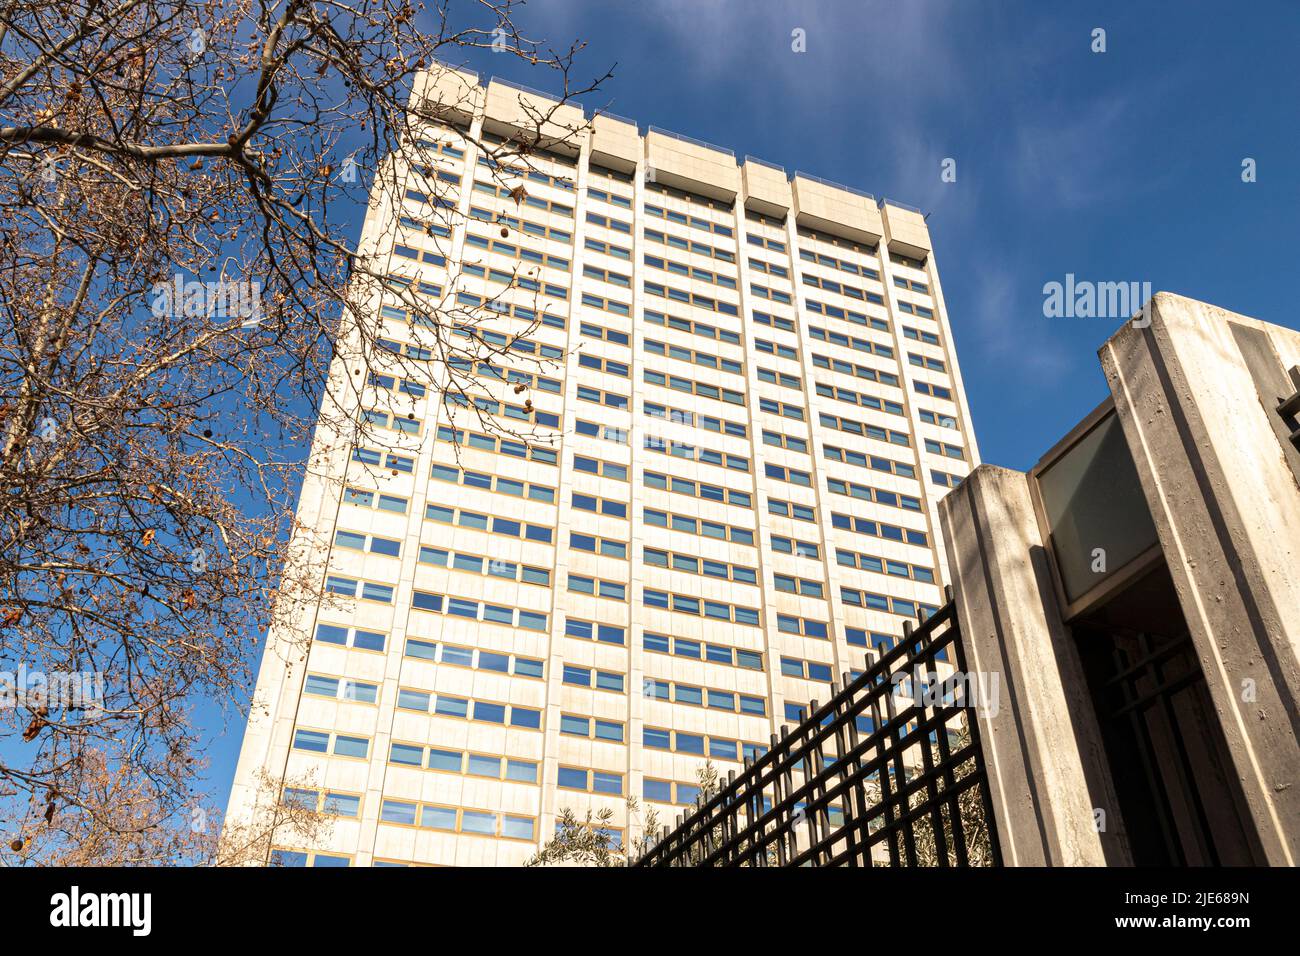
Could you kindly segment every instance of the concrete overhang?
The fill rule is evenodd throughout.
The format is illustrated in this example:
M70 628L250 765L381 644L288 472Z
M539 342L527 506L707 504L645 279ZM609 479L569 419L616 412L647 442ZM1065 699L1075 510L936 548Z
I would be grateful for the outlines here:
M511 138L519 138L543 148L574 156L578 154L586 132L587 122L582 109L571 103L565 103L547 94L521 87L499 78L493 78L487 86L484 123L486 130Z
M890 250L918 260L925 260L932 251L928 229L923 215L916 211L904 208L887 201L881 207L886 237Z
M455 123L468 124L483 107L485 90L479 85L477 73L461 70L446 66L437 66L432 69L423 71L416 76L410 99L411 105L423 109L441 119Z
M784 217L792 206L793 198L791 185L782 168L747 157L740 168L745 206L753 211L777 217Z
M634 172L642 151L639 129L633 121L598 113L592 118L591 147L591 159L598 164L627 173Z
M871 245L877 243L884 233L880 213L873 198L869 195L797 172L791 182L793 194L793 206L798 224Z
M740 171L733 154L728 151L651 128L645 138L646 163L654 182L710 197L729 201L734 200L740 188Z

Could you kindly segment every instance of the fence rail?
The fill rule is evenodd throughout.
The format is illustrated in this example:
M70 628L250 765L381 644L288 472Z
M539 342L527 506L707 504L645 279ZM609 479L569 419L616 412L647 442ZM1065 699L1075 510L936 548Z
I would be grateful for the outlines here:
M856 678L845 672L842 692L832 683L829 703L809 703L805 718L794 730L772 735L770 751L754 761L747 760L740 776L731 771L716 795L705 801L634 864L640 866L956 866L1001 864L977 723L968 707L975 702L956 680L945 684L916 680L918 669L926 674L968 673L950 591L947 603L918 627L905 626L903 638Z

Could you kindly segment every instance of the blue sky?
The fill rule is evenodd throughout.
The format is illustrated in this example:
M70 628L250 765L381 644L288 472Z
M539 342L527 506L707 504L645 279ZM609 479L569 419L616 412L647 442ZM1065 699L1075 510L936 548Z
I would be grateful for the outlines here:
M1081 3L1075 4L846 0L533 0L515 18L528 34L564 48L576 37L588 42L575 79L585 80L613 67L615 75L583 103L799 170L918 206L926 212L983 461L1024 469L1107 394L1095 351L1119 324L1114 319L1044 318L1043 285L1071 274L1096 281L1141 281L1268 321L1300 328L1292 286L1300 268L1300 3ZM558 90L558 80L511 57L484 53L452 60L544 90ZM211 749L210 792L224 805L243 728L236 716ZM791 30L806 31L807 53L791 52ZM1106 30L1106 53L1092 53L1092 30ZM941 182L941 162L956 160L956 182ZM1242 182L1242 160L1256 161L1257 182Z

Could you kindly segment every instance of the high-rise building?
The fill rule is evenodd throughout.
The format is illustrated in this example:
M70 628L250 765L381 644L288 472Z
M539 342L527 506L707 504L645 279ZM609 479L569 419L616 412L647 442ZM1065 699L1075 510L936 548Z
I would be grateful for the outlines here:
M579 108L503 82L446 69L416 94L442 104L443 123L415 133L420 157L393 156L396 189L374 189L362 239L376 272L391 278L374 303L381 342L371 354L336 358L330 397L362 430L320 426L299 507L299 566L317 572L328 599L293 613L269 635L231 800L230 819L244 821L275 794L325 809L333 823L314 847L277 839L276 861L309 865L519 864L553 833L559 813L610 810L621 839L636 839L652 806L666 824L695 799L699 768L738 769L805 707L941 602L945 563L936 505L979 461L927 226L915 209L693 140ZM437 333L402 304L402 288L441 295L459 329ZM531 143L517 165L486 158L475 144ZM490 363L466 362L448 348L494 347Z

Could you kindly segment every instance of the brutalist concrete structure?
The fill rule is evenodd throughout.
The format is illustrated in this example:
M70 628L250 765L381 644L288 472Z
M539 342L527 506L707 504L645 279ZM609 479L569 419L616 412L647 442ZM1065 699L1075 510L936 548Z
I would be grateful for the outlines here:
M1167 293L1159 293L1099 350L1111 395L1025 474L983 464L940 504L940 516L970 668L1000 672L1005 695L1001 707L979 716L1005 865L1295 865L1300 855L1300 585L1300 393L1300 333Z

